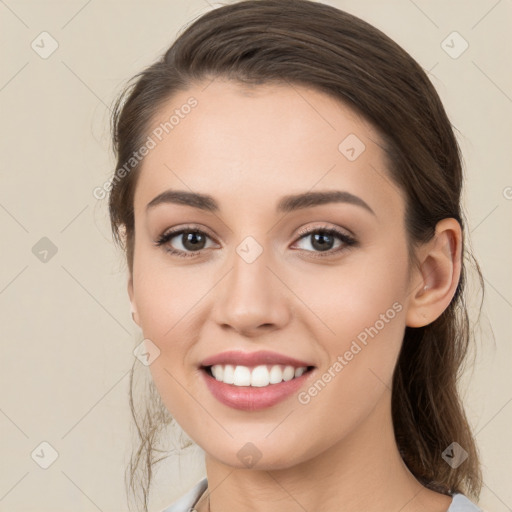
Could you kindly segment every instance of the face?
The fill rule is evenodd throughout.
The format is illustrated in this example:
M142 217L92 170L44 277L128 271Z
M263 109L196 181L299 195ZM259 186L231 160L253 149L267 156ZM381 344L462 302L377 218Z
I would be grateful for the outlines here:
M410 292L403 195L388 177L382 145L375 130L348 107L323 93L303 87L267 85L251 89L219 79L176 94L159 112L150 129L156 145L145 155L135 194L135 236L133 272L128 289L143 336L161 351L149 368L166 407L189 436L211 456L228 465L244 467L240 454L251 442L261 455L258 468L279 468L303 462L348 439L389 396L393 371L403 338ZM266 386L237 386L216 381L202 366L208 358L233 350L249 353L268 351L275 353L266 361L244 361L236 379L255 378L250 369L266 363L271 371L278 355L297 359L288 377L303 363L313 368L295 378ZM207 202L187 198L162 194L171 190L210 196ZM332 192L324 201L296 200L287 197ZM174 115L172 130L161 127Z

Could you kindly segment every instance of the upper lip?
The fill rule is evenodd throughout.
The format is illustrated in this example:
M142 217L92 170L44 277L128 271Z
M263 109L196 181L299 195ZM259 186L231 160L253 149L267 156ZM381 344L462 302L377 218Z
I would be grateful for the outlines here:
M202 361L201 366L205 367L220 364L226 364L248 366L254 366L268 364L279 364L287 366L300 367L313 366L307 362L285 355L270 351L245 352L238 350L231 350L214 355Z

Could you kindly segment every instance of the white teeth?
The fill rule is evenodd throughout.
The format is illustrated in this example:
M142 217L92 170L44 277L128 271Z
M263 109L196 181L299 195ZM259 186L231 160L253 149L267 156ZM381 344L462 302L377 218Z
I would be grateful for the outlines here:
M232 365L212 365L211 371L215 379L219 381L237 386L243 386L264 387L270 384L277 384L283 381L288 381L303 374L308 369L305 367L299 367L276 365L261 365L254 367L250 367L239 365L235 367Z
M236 366L234 373L234 380L233 384L239 386L247 386L251 385L251 372L248 367L240 366Z
M304 373L305 369L304 367L300 367L295 369L294 377L298 377L302 375Z
M211 371L216 380L222 381L223 380L224 370L222 366L220 365L215 365L211 367Z
M233 384L234 382L234 367L231 365L226 365L224 368L223 374L221 375L222 381L229 384ZM215 365L220 367L222 372L222 365ZM221 379L216 379L219 380Z
M270 384L275 384L280 383L283 379L282 370L281 366L277 365L273 365L270 371L269 380Z
M295 368L291 366L286 366L283 372L283 379L284 381L288 381L294 378L294 376Z
M252 371L250 381L251 386L259 387L263 387L269 385L269 373L265 365L261 365L256 367Z

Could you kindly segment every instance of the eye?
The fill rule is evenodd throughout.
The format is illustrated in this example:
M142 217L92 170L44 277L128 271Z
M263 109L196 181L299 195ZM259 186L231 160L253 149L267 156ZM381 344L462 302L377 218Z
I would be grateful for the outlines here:
M318 227L310 228L300 231L301 236L298 242L310 239L310 246L313 247L313 251L308 250L308 252L312 252L321 253L314 256L319 257L330 256L344 250L357 244L356 239L349 235L335 228L325 226L323 227ZM337 248L333 249L336 239L341 242L340 243Z
M157 246L165 246L166 251L174 255L181 257L193 257L205 249L205 244L207 239L210 238L208 234L201 230L191 226L186 226L186 227L170 230L162 234L154 243ZM178 242L178 248L173 248L170 243L175 237Z

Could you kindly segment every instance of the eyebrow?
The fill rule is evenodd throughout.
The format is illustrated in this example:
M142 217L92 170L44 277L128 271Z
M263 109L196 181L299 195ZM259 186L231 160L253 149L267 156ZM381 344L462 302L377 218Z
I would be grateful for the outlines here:
M346 191L321 191L317 192L307 192L294 195L288 195L281 198L276 208L277 212L286 213L311 207L333 203L346 203L358 206L364 208L372 214L376 215L372 208L361 198ZM181 204L214 213L220 211L219 203L210 195L186 191L174 190L169 189L163 192L150 201L146 206L146 210L151 209L160 204L168 203L175 204Z

